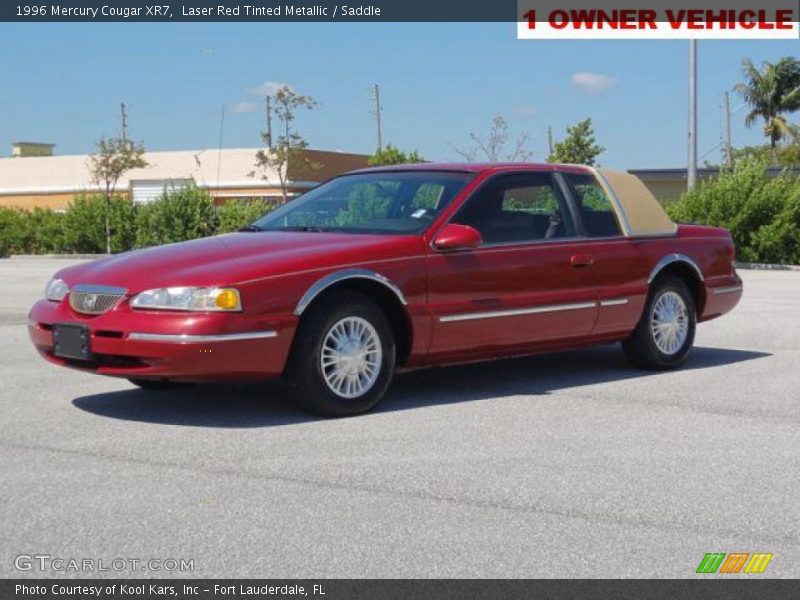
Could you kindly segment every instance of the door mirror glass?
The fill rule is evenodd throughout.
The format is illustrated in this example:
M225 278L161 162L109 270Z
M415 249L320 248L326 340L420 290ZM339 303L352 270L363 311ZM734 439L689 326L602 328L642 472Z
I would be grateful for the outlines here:
M448 251L471 248L475 248L481 245L483 241L480 233L472 226L450 223L443 228L438 234L434 240L433 245L437 250Z

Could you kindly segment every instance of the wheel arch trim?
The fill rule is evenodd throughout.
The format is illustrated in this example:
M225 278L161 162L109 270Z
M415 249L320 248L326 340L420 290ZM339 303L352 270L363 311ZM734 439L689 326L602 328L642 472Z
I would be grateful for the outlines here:
M675 263L681 263L685 264L691 268L699 278L700 282L704 282L705 278L700 268L694 260L685 254L679 253L671 253L661 258L656 264L650 273L647 280L648 285L652 283L662 270Z
M331 273L314 282L306 291L298 302L293 312L296 316L300 316L321 293L333 285L352 279L364 279L372 281L382 285L392 292L403 306L407 306L407 301L400 287L387 277L379 273L364 269L346 269Z

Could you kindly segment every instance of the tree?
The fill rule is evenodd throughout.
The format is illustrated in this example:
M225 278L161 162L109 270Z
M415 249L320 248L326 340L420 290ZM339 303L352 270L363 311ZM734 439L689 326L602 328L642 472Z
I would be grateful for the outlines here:
M777 166L782 167L800 167L800 143L796 142L775 147L775 153L769 145L747 146L740 148L731 148L731 156L734 163L744 160L754 159L774 163L775 156L777 153Z
M777 166L779 162L777 148L778 141L792 137L795 141L800 141L800 134L797 127L788 122L786 115L800 109L800 60L792 57L785 57L774 63L764 61L761 71L748 59L743 60L743 70L745 81L736 85L734 89L740 94L751 109L745 119L745 123L749 128L761 118L764 122L763 130L770 143L773 165Z
M560 163L594 165L596 158L606 149L596 143L590 117L570 127L567 128L567 136L563 141L555 143L553 151L547 159L548 162Z
M376 151L368 160L369 166L383 166L425 162L425 159L415 150L408 153L403 152L393 145L389 144L384 149Z
M515 141L511 150L506 150L509 139L508 124L502 116L497 116L492 119L492 124L488 135L484 136L480 134L470 133L471 146L459 148L453 147L454 151L466 161L475 161L480 155L490 162L511 161L527 161L533 153L525 149L528 139L527 134L521 134Z
M103 137L96 143L97 151L90 159L90 169L94 183L103 186L105 228L106 238L106 252L111 254L111 232L110 203L118 181L123 174L133 169L146 167L148 164L144 158L144 146L123 138L107 138Z
M319 168L302 152L308 147L308 143L302 136L292 129L292 124L299 109L311 110L318 104L312 97L298 94L288 86L281 86L275 94L275 114L279 122L283 124L284 131L277 139L272 148L267 147L258 151L256 155L256 164L257 168L273 170L277 171L284 204L288 199L288 170L289 164L301 163L299 166L312 170ZM263 144L268 145L269 141L266 133L262 133ZM269 177L264 175L264 180Z

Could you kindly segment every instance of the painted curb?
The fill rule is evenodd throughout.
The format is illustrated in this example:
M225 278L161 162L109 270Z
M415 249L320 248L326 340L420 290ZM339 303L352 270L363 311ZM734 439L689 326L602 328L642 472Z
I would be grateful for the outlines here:
M742 263L736 262L735 264L737 269L750 270L768 270L791 271L795 271L800 272L800 265L777 264L761 263Z
M97 259L111 256L107 254L50 254L32 255L26 254L24 255L12 255L4 258L16 260L45 259L70 259L74 260L87 259Z

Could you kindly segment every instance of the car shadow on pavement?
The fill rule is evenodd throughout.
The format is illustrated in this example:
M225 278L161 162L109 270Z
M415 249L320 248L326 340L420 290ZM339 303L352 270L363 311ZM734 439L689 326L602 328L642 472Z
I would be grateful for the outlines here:
M391 388L375 412L380 413L515 395L548 395L557 390L623 380L665 376L661 373L637 370L628 364L616 345L553 354L532 356L504 360L419 370L398 374ZM303 412L292 402L285 387L279 382L259 382L247 384L212 384L157 391L136 388L77 397L72 402L75 407L95 415L123 420L171 425L223 428L257 428L324 420ZM683 370L696 370L732 364L770 356L763 352L703 347L696 347Z

